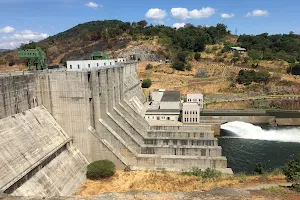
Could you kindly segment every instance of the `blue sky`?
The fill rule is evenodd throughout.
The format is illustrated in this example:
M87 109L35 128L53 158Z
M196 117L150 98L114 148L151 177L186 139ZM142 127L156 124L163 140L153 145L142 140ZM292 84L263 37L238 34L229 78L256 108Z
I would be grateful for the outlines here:
M260 0L187 0L174 0L170 1L164 0L129 0L125 1L117 0L32 0L0 0L0 48L16 48L22 43L32 40L36 41L68 29L80 23L96 20L115 19L132 22L145 19L149 23L180 27L187 23L191 23L195 25L203 25L208 26L223 22L234 33L237 28L239 34L257 34L267 32L272 34L293 32L300 33L300 14L299 10L300 2L296 0L270 0L266 1Z

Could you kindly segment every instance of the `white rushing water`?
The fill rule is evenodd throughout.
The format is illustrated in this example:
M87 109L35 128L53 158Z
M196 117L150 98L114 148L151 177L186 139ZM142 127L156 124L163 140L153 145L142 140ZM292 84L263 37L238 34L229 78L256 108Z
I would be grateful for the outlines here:
M239 138L249 139L262 140L277 141L284 142L295 142L300 143L300 127L292 128L283 128L276 130L275 128L270 130L265 130L258 126L256 126L252 124L243 122L236 121L234 122L230 122L221 126L221 129L226 130L232 132L235 136L232 137Z

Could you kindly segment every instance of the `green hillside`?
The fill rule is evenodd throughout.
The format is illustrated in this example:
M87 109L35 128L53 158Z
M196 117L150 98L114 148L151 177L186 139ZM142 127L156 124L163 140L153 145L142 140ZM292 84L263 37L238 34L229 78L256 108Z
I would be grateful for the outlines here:
M187 57L192 55L196 52L203 52L206 46L218 44L223 48L216 56L222 59L231 46L240 46L248 49L248 54L242 58L241 63L250 65L254 63L258 63L261 60L280 60L290 62L292 67L298 66L297 64L300 59L300 36L293 33L287 34L269 35L266 33L256 36L250 35L242 35L233 41L227 38L233 37L227 29L226 25L222 24L208 27L204 26L194 26L191 24L186 24L184 28L176 29L171 27L160 25L153 26L148 24L145 20L133 23L116 20L106 20L102 21L95 21L84 23L39 42L22 45L21 48L33 48L38 46L46 51L48 64L59 64L71 59L88 59L90 54L94 51L114 51L126 47L129 42L134 41L143 41L152 40L157 36L160 45L166 48L165 57L172 60L176 69L188 69L187 62ZM226 62L231 63L236 61L236 57L241 58L236 54L232 60L220 59L221 62ZM0 64L5 64L8 59L0 58ZM178 67L178 66L187 65L183 68Z

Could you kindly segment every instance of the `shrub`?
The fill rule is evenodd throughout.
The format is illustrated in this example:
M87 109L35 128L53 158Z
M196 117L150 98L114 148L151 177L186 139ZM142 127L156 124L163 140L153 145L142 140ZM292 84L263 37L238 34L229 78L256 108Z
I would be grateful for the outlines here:
M124 172L128 172L131 171L131 167L132 166L128 165L124 168Z
M200 53L196 52L194 55L194 59L197 61L199 61L201 57Z
M269 72L265 70L259 71L260 72L256 72L253 70L240 70L239 72L237 81L241 84L249 85L250 84L253 82L262 83L260 82L267 83L269 81L271 76Z
M104 178L110 177L114 175L115 173L115 167L114 163L108 160L98 160L100 161L96 161L88 165L87 170L87 171L86 175L88 179L92 179L92 180Z
M286 180L289 182L293 182L299 185L300 183L300 153L295 160L289 161L288 164L287 162L283 168L283 173L286 177Z
M199 168L198 167L194 167L190 170L188 171L184 171L183 170L182 175L192 176L196 176L205 180L215 179L220 178L222 174L221 172L214 169L207 168L207 169L203 171Z
M173 68L180 71L184 71L186 66L185 67L185 63L180 61L175 61L174 63L173 61L172 68Z
M153 65L149 64L147 64L146 68L144 69L149 70L153 69Z
M271 76L269 72L265 70L264 70L257 72L255 76L255 80L254 81L258 83L262 82L267 83L270 79Z
M255 175L256 174L260 174L260 175L265 173L265 168L262 164L258 163L260 164L256 164L256 166L254 170Z
M12 61L9 61L8 65L10 66L14 66L15 65L15 61L14 60L10 60Z
M147 88L151 87L152 83L153 82L149 79L144 79L146 80L143 80L142 84L142 88Z
M207 168L202 174L202 178L205 179L215 179L221 177L222 173L221 172L214 169Z
M186 70L191 71L192 69L192 65L189 63L185 66Z

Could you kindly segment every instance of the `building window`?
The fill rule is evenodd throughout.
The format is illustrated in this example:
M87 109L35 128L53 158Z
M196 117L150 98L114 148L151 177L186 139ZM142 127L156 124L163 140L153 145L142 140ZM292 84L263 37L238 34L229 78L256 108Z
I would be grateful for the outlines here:
M167 120L170 120L170 117L167 117Z
M106 63L104 63L104 66L106 66Z
M110 64L111 65L112 65L111 61Z
M70 69L72 69L72 65L70 65Z
M80 69L80 65L77 65L77 68Z
M181 140L181 145L187 145L187 140Z
M99 67L99 63L97 63L97 67Z
M160 120L160 117L157 117L157 120Z
M198 113L196 110L195 114L197 115Z
M203 138L204 138L204 133L200 133L200 137Z
M169 140L163 140L163 144L166 145L168 145Z
M201 156L206 156L206 150L205 149L201 149Z
M177 140L173 140L173 145L177 145Z

